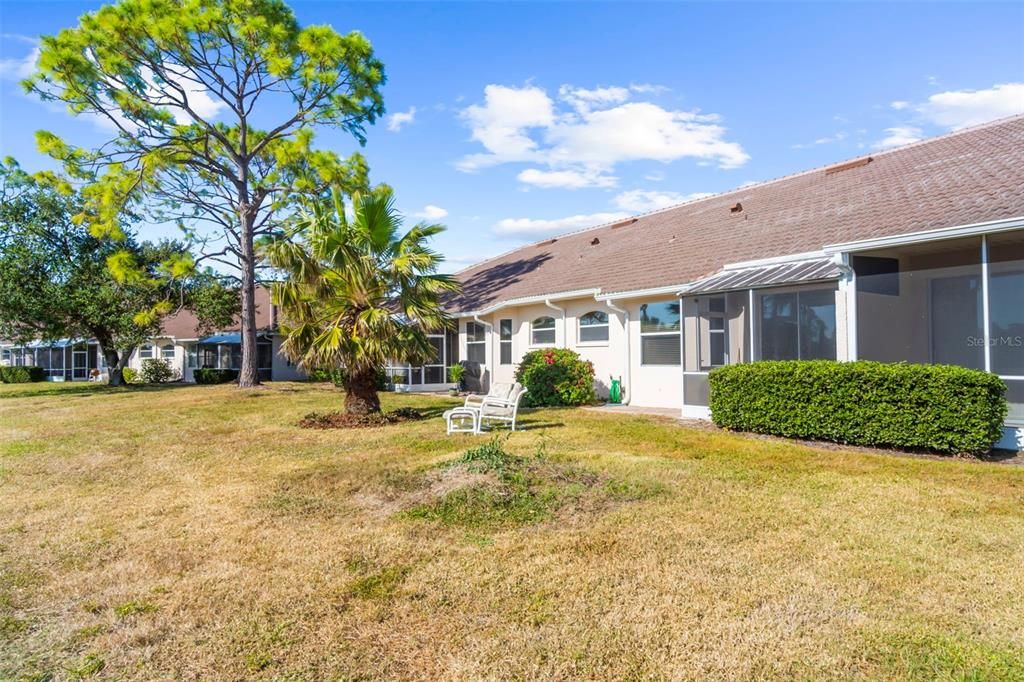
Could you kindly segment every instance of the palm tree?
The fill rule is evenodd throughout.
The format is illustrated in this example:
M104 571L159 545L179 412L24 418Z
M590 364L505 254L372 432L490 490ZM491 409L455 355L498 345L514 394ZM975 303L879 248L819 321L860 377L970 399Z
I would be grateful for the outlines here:
M402 218L395 208L390 188L353 196L354 218L348 220L339 191L333 192L333 200L315 204L296 218L288 235L265 246L269 263L288 277L273 287L273 300L281 309L282 352L304 369L342 367L345 374L345 411L356 415L381 411L376 382L382 368L391 361L421 363L432 353L426 332L450 327L451 320L440 305L443 293L457 290L459 284L449 276L435 273L443 257L428 248L425 242L445 229L443 225L418 223L402 235Z

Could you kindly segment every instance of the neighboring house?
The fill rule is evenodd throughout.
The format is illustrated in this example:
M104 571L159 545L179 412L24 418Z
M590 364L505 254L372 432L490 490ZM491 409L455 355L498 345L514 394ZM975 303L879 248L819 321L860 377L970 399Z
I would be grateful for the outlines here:
M511 381L517 362L528 350L552 346L572 348L595 365L598 393L605 393L611 377L623 379L625 399L634 405L678 408L684 417L708 417L708 373L713 367L762 359L828 358L956 364L995 372L1007 382L1010 411L1003 446L1024 446L1024 117L1018 116L909 145L531 244L466 269L457 275L464 289L446 305L460 319L458 356L465 359L484 387L491 381Z
M164 318L160 334L140 346L132 356L128 366L140 371L144 360L154 358L164 359L170 366L176 377L188 382L194 381L193 370L204 367L238 369L241 362L241 337L239 324L212 334L200 335L198 319L187 309ZM0 343L0 365L34 365L43 367L52 381L83 381L91 378L95 369L102 377L107 371L99 345L93 340L61 340L53 342L34 342L22 345ZM262 380L290 380L305 379L305 374L280 353L281 336L277 332L277 309L271 302L269 289L257 286L256 302L259 372Z

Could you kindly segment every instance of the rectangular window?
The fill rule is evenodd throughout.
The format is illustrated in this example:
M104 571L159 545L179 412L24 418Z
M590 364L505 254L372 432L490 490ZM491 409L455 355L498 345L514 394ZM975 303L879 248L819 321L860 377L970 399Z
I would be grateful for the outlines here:
M149 359L153 358L154 354L154 349L152 345L147 344L140 347L139 353L140 359Z
M486 331L483 324L474 321L466 322L467 348L467 361L473 363L482 364L486 364Z
M198 353L196 344L188 344L186 347L187 367L193 369L197 368L198 364Z
M835 294L833 289L766 294L760 295L760 360L836 359L835 318Z
M511 319L500 319L499 324L500 365L511 365L513 356L512 342L513 334L513 323Z
M641 365L651 365L679 366L681 362L680 305L678 300L674 300L640 305Z

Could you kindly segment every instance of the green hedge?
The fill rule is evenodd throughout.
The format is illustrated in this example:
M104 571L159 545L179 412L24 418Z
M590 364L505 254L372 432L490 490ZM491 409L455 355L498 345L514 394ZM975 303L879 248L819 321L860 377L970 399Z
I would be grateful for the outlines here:
M713 421L722 428L798 438L825 440L849 444L923 450L954 454L982 454L1000 438L1007 411L1005 382L990 373L953 366L871 362L797 361L764 361L718 368L710 373L710 408Z
M239 371L231 369L200 368L193 370L193 375L194 379L197 384L222 384L226 383L237 382L239 375Z
M528 389L523 403L532 406L570 406L590 404L596 401L594 389L594 370L591 362L582 360L576 352L566 349L549 348L528 352L523 358L516 371L516 380Z
M21 383L40 382L45 380L46 373L43 368L36 366L15 366L11 367L0 367L0 382L5 383Z

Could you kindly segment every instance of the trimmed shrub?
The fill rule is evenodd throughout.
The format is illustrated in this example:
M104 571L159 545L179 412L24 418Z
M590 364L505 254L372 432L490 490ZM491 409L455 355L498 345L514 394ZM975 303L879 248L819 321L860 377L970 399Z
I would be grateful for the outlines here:
M346 369L338 367L339 368L320 368L311 370L308 374L308 380L312 382L332 382L336 387L344 389L346 385L347 377ZM381 367L377 373L377 390L382 391L388 390L390 379L385 370Z
M23 383L40 382L45 380L46 373L43 368L36 366L13 366L9 367L0 367L0 380L4 383Z
M516 371L516 380L529 390L524 399L524 404L531 406L573 406L590 404L596 401L594 389L594 370L591 362L582 360L576 352L568 349L549 348L529 352L523 358Z
M239 375L239 371L232 369L198 368L193 371L193 375L194 379L197 384L221 384L237 382Z
M129 367L125 367L122 372L123 381L127 384L137 383L139 379L138 371L133 368Z
M896 363L892 364L868 361L842 362L820 360L816 361L764 361L718 368L710 373L710 408L713 421L722 428L796 438L825 440L848 444L922 450L951 454L983 454L999 439L1007 411L1005 383L993 374L955 366Z
M141 370L141 374L142 380L146 383L163 383L171 380L173 376L173 372L168 362L162 359L153 358L143 360Z

